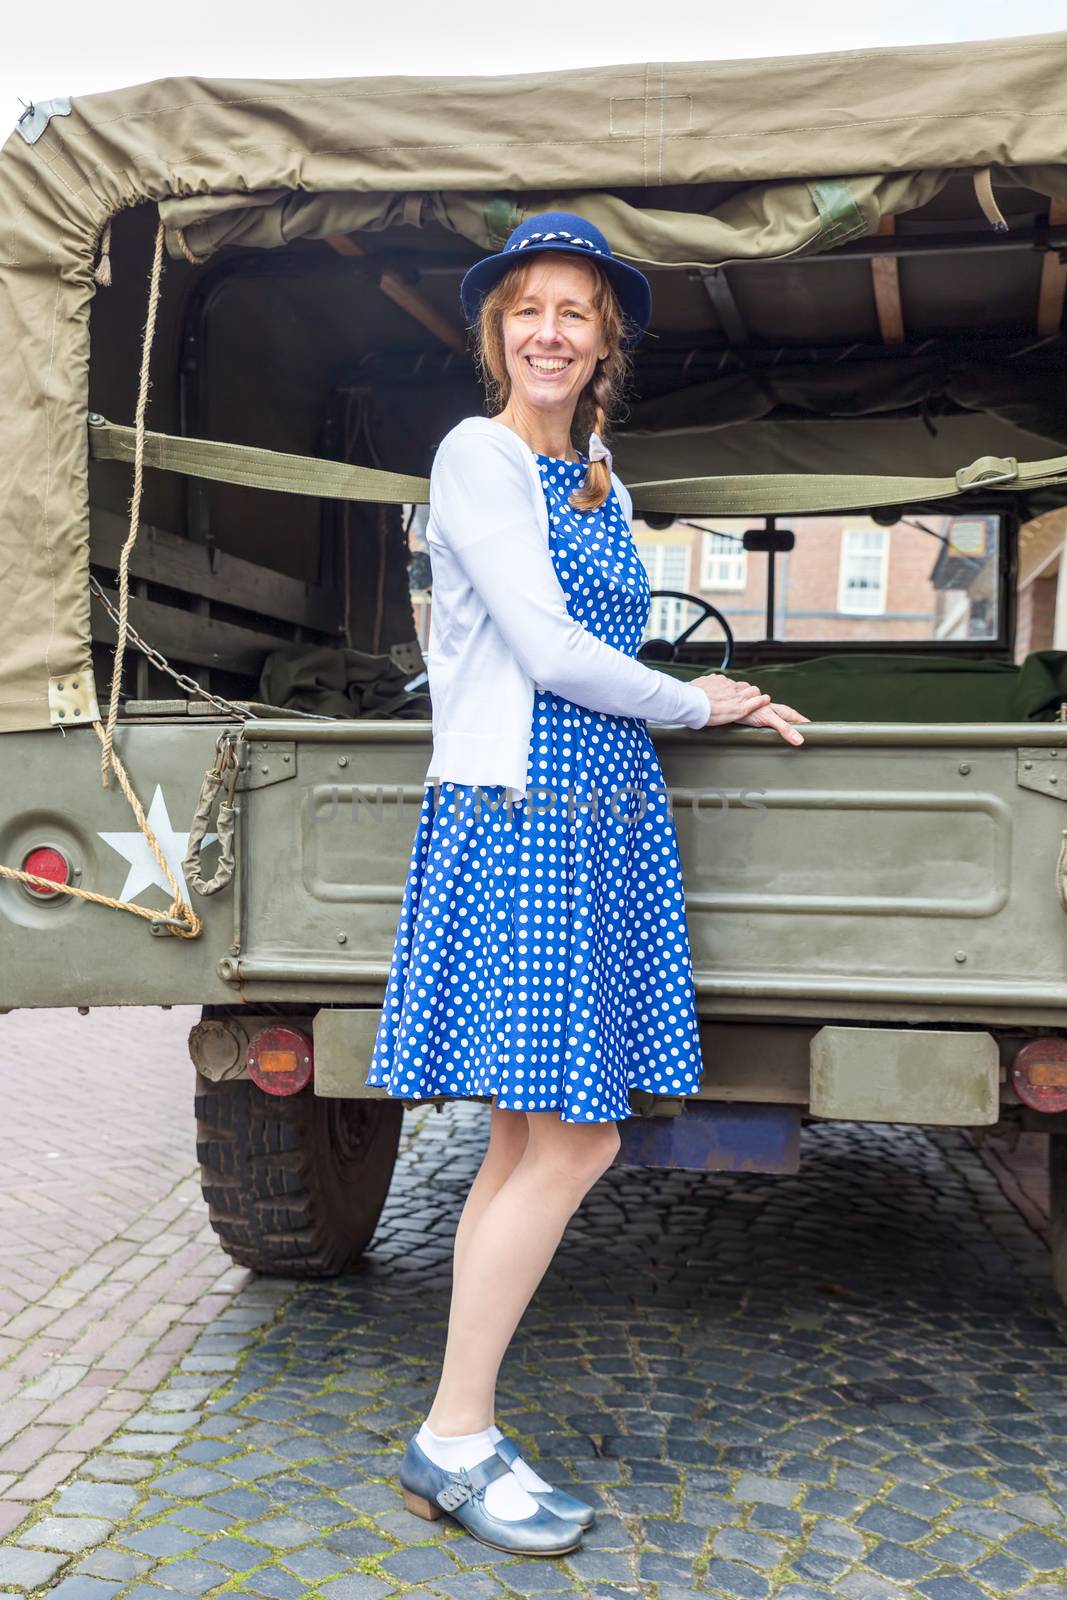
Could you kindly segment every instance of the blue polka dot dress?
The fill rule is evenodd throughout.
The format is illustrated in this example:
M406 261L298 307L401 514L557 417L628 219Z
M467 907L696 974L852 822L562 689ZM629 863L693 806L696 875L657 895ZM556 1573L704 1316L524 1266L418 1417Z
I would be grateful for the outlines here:
M630 1116L629 1089L672 1094L694 1093L702 1080L699 1034L677 838L659 759L642 718L600 713L535 687L526 796L507 805L505 786L444 782L426 789L411 855L380 1024L366 1081L410 1102L445 1096L492 1097L500 1108L556 1112L564 1122L606 1122ZM651 607L649 581L614 489L601 507L587 514L571 509L567 497L584 479L586 464L537 455L549 515L551 556L571 614L599 638L636 657Z

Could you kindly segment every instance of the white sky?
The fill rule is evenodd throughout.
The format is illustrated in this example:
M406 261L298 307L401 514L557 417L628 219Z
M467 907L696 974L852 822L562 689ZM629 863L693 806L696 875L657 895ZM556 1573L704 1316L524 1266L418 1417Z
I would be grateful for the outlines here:
M0 62L0 144L14 124L25 100L91 93L166 76L281 78L348 77L401 73L436 75L545 71L610 63L771 56L869 47L992 38L1067 29L1063 0L866 0L600 0L540 8L510 0L393 0L371 5L323 0L176 0L108 0L103 6L55 0L42 12L33 5L13 6L5 17L3 58Z

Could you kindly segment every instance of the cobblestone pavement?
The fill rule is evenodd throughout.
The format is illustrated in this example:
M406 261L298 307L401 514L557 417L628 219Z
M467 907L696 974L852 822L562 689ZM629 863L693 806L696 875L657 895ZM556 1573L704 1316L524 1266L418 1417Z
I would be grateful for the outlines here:
M1067 1322L1048 1291L1046 1248L962 1135L882 1127L817 1126L804 1132L805 1167L798 1177L733 1177L611 1169L585 1200L523 1322L500 1375L498 1419L549 1476L593 1498L601 1514L579 1553L561 1560L513 1560L470 1539L448 1518L431 1525L404 1511L392 1472L435 1387L447 1312L452 1228L487 1131L484 1107L461 1103L407 1115L403 1151L381 1226L361 1272L345 1280L294 1287L256 1280L215 1318L169 1380L0 1551L0 1592L53 1588L55 1600L167 1600L213 1595L271 1600L371 1600L402 1593L470 1600L557 1593L670 1600L692 1596L930 1600L1067 1600Z
M249 1279L219 1248L199 1193L193 1120L193 1073L185 1040L198 1009L171 1011L20 1012L0 1017L0 1092L4 1109L0 1145L0 1537L10 1532L146 1401L203 1329Z

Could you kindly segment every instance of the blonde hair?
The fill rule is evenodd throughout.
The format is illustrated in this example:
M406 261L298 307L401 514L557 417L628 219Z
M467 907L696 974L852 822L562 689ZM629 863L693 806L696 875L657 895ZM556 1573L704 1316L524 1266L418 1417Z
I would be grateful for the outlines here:
M629 357L621 344L626 331L625 319L611 284L601 269L591 260L586 263L594 274L593 304L599 316L603 341L608 347L608 355L600 362L579 396L571 426L571 442L577 448L586 449L591 430L606 438L607 424L617 411L630 369ZM497 411L506 407L511 391L511 381L506 368L503 316L518 299L531 261L523 261L510 268L483 298L473 332L474 355L490 407ZM583 485L570 493L570 503L576 510L589 511L602 505L611 491L611 471L607 461L595 461L588 464Z

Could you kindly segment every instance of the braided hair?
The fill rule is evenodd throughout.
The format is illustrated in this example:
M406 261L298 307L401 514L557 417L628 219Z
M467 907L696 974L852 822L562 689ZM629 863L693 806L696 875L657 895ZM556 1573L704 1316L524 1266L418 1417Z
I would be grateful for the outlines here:
M593 304L600 318L603 339L610 353L600 362L579 396L571 426L571 444L584 451L592 430L606 440L606 431L620 406L623 389L630 372L630 361L622 342L626 329L625 319L608 278L592 260L586 263L594 274ZM484 295L473 331L474 356L491 411L503 410L510 396L511 382L506 366L503 321L505 314L519 297L530 261L518 262ZM589 462L582 486L570 494L570 503L575 510L590 511L602 505L611 490L611 471L608 461Z

